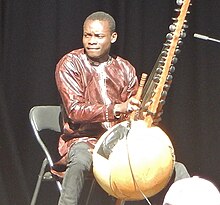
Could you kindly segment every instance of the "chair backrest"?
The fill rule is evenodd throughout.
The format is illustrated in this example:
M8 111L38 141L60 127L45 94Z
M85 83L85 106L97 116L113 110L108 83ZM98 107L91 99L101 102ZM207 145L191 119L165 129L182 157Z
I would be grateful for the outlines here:
M61 110L60 106L35 106L30 110L29 115L29 119L31 124L36 138L41 147L46 155L48 162L51 167L53 166L53 162L50 154L40 135L39 134L40 131L48 129L48 130L52 130L57 132L61 132L60 127L59 121L59 117Z
M40 131L44 129L48 129L60 132L59 120L60 110L61 112L60 106L35 106L30 110L29 117L31 123L34 123L35 127L37 130L38 131Z

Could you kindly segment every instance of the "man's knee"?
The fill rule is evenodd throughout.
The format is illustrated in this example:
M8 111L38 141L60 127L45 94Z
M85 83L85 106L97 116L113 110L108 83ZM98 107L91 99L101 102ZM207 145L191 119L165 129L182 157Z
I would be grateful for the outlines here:
M83 141L72 146L69 151L68 156L68 166L76 165L81 166L85 169L89 169L88 170L91 168L92 160L92 155L90 151L89 150L90 147L85 143Z
M190 174L189 174L187 169L184 164L179 162L175 162L175 177L174 181L180 180L181 179L190 177Z

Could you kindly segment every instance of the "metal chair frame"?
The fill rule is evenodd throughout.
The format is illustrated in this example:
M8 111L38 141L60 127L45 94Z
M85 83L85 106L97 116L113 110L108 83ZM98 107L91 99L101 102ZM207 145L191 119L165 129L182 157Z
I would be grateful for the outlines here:
M41 184L44 179L51 181L51 180L55 180L57 186L60 193L61 193L62 187L61 183L58 178L53 177L53 176L50 172L46 172L46 168L48 165L51 169L52 168L54 164L52 157L39 132L43 130L51 130L57 132L61 132L59 121L59 117L61 110L60 106L54 105L48 105L44 106L40 105L40 106L33 106L29 112L29 118L32 128L34 132L34 135L43 151L45 155L45 158L42 163L38 178L33 195L31 200L31 204L29 205L35 205L37 200L37 199L40 189ZM91 184L86 202L86 205L89 203L89 200L93 189L95 184L95 179L93 179Z

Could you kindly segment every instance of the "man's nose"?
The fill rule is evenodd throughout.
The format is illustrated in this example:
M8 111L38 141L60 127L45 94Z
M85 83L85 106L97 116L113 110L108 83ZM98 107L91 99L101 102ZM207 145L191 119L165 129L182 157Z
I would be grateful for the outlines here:
M89 38L89 43L92 44L96 44L97 42L97 38L95 36L91 36L90 40Z

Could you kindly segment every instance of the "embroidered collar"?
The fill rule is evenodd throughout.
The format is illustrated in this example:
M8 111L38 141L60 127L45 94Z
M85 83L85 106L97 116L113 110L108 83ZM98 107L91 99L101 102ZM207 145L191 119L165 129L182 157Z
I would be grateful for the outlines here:
M102 65L102 63L91 60L87 55L87 59L92 66L99 66L101 63ZM113 57L109 56L108 60L104 62L102 62L106 64L106 65L110 65L112 62L112 58Z

